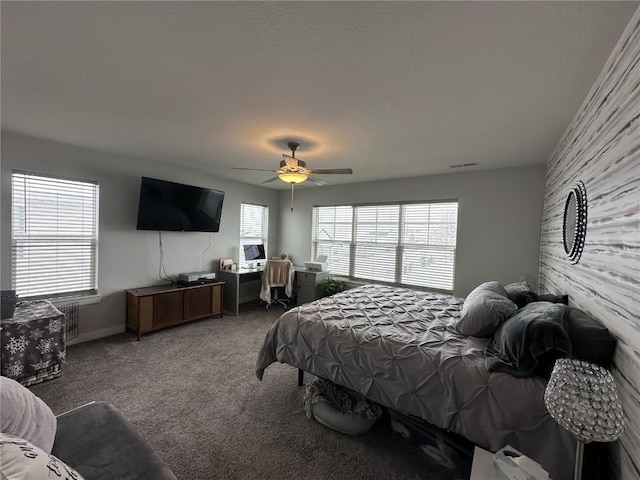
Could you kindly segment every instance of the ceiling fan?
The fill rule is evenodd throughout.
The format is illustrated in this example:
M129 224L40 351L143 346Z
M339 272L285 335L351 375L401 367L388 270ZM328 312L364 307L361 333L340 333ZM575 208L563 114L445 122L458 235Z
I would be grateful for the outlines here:
M283 159L280 163L280 168L276 170L252 168L232 167L232 169L243 170L266 171L277 173L277 176L262 182L264 184L272 182L279 179L291 184L295 184L307 181L319 185L325 185L327 182L311 175L313 174L353 174L352 168L334 169L308 169L305 161L295 158L295 152L299 145L297 142L288 142L288 147L292 150L292 155L283 154Z
M270 183L279 179L283 181L291 184L291 211L293 211L293 196L295 183L296 184L308 181L317 185L324 185L328 182L314 176L316 174L322 175L327 174L353 174L352 168L332 169L309 169L304 161L300 160L295 157L295 150L299 147L299 143L295 142L288 142L287 144L292 153L291 155L283 154L283 159L280 163L280 168L276 170L252 168L232 167L232 169L242 170L267 171L276 173L278 175L261 183L263 184Z

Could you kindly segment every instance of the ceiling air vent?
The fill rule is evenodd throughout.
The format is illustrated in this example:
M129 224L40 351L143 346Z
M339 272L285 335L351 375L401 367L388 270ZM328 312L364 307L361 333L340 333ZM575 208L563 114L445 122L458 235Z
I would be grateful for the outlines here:
M476 162L472 162L474 163L466 163L462 164L450 165L450 168L462 168L476 166L480 163Z

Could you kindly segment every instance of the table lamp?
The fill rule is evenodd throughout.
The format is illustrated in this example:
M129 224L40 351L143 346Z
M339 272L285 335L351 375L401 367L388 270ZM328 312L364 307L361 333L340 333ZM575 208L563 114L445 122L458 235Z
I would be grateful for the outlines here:
M554 420L574 435L577 441L575 463L574 480L581 480L584 444L592 441L605 442L616 441L620 436L624 427L623 410L617 394L615 382L610 372L599 366L583 361L564 358L556 361L543 398L547 409Z

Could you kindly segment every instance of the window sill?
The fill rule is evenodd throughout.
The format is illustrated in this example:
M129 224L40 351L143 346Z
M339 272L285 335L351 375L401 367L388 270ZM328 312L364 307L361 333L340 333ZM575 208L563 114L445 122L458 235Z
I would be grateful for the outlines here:
M56 307L65 305L74 302L78 302L78 306L86 305L102 303L101 302L102 295L98 294L93 295L77 296L64 297L60 297L49 299Z
M424 287L412 285L399 284L388 282L384 282L372 280L352 279L344 276L336 275L330 277L345 281L348 288L354 288L369 284L380 285L384 285L408 289L423 291L447 295L454 295L453 290L440 289L429 287Z

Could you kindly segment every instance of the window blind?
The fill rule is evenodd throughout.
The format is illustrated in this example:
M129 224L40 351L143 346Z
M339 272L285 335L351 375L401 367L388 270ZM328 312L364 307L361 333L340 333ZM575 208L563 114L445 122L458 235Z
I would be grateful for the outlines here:
M447 202L315 207L313 225L313 255L327 254L330 273L353 278L452 291L454 284L455 256L457 225L457 201Z
M265 252L268 252L267 244L268 236L268 207L260 205L245 203L241 203L241 225L239 255L239 265L245 265L248 263L245 258L243 246L251 244L263 244L265 248Z
M454 283L455 255L457 231L457 218L458 206L457 202L447 202L445 203L410 204L403 205L402 240L401 256L402 268L399 283L446 290L453 290Z
M99 188L97 182L74 180L14 171L12 175L12 285L21 298L37 298L95 294L97 290L97 225Z
M330 207L318 207L314 208L313 235L313 249L314 253L313 258L315 258L319 255L326 255L330 262L332 273L339 275L349 276L350 272L350 251L352 239L353 225L353 210L351 206L334 206Z

